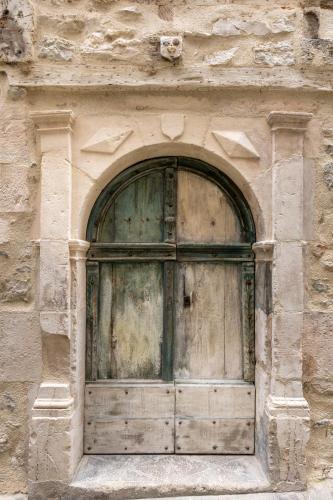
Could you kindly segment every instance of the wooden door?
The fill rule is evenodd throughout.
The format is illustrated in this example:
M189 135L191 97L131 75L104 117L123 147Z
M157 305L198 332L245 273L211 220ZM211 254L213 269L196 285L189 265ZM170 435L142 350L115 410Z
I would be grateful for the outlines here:
M142 164L136 168L132 176L127 173L105 192L97 202L98 212L90 226L91 247L87 265L87 374L85 410L85 453L253 453L254 448L253 269L251 246L252 233L245 215L243 199L238 208L237 191L228 192L216 171L210 177L204 168L197 168L187 159L165 158Z
M254 453L254 387L243 380L252 378L252 374L244 373L245 359L252 355L249 349L244 353L243 348L251 334L251 327L248 323L249 317L242 304L247 304L254 298L249 296L246 286L253 287L253 276L246 276L247 286L245 281L245 266L241 259L228 258L222 251L226 245L233 245L241 240L241 227L236 213L225 195L218 186L206 178L187 170L180 170L178 176L178 197L177 232L178 253L176 307L175 356L176 413L175 442L177 453L229 453Z

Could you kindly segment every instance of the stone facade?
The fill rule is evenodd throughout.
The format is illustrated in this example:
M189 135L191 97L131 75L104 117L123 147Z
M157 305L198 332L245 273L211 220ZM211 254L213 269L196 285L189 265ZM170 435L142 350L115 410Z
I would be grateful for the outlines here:
M255 452L269 479L271 490L286 491L306 490L306 484L333 476L333 273L333 109L332 86L333 64L333 3L328 0L276 0L273 7L263 0L29 0L3 0L0 24L0 161L1 183L0 210L0 327L2 348L0 355L0 494L27 493L29 480L31 496L38 498L38 485L47 482L64 486L72 480L82 456L85 320L85 232L90 211L101 190L120 172L138 161L164 155L182 155L201 159L223 170L242 190L252 210L257 228L256 258L257 266L256 331L257 444ZM180 56L169 60L160 54L160 37L178 38Z

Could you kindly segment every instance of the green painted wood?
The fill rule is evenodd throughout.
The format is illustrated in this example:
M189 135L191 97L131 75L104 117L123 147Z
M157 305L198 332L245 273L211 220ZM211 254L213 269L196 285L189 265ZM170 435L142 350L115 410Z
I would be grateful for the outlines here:
M164 188L165 192L164 199L164 241L170 243L175 243L176 239L176 225L177 203L177 173L176 169L171 167L165 169L164 178Z
M99 288L99 262L91 262L87 261L87 302L86 325L86 378L91 381L97 379L97 348L98 326L98 310Z
M159 378L161 373L161 346L163 335L163 286L162 265L158 263L114 263L112 273L112 293L111 316L112 320L111 325L111 378Z
M139 261L172 260L176 260L176 245L168 243L93 243L89 251L88 256L88 260L95 260L100 262L125 261Z
M113 287L113 268L112 264L106 263L100 263L100 289L99 312L99 322L98 327L99 331L97 351L98 364L97 371L97 377L99 380L111 378L112 334L112 297L114 292Z
M173 380L173 362L174 340L174 299L175 277L175 262L165 262L164 267L164 300L163 323L164 323L163 332L162 359L162 380L169 381Z
M100 241L105 242L158 242L163 241L163 215L164 209L163 180L163 173L158 171L140 177L126 186L123 190L120 191L104 220L100 236Z
M251 382L254 382L255 378L255 332L254 317L255 311L254 296L255 278L254 263L242 263L242 297L241 301L242 311L243 346L243 372L244 380Z

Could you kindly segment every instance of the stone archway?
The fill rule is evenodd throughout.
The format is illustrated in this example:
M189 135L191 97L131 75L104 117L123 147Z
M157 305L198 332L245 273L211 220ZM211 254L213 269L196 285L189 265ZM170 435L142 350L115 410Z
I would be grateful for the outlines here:
M33 118L37 126L42 166L40 250L40 321L43 339L45 375L32 411L30 447L30 476L32 491L38 491L50 482L64 486L70 482L82 456L85 322L85 257L89 244L78 238L94 198L106 182L111 168L115 174L130 164L125 158L141 150L143 157L150 150L158 149L161 139L150 146L139 145L137 140L115 153L114 163L95 157L99 166L96 176L83 191L79 201L72 202L76 187L71 171L72 159L71 139L73 116L68 110L34 113ZM264 211L264 219L272 221L272 231L259 231L265 240L255 244L257 268L257 311L256 316L257 362L256 373L258 390L256 408L257 428L256 455L268 473L272 488L280 490L297 490L305 488L305 449L308 433L308 406L303 396L302 381L303 271L302 243L303 227L303 136L311 114L274 112L268 116L273 138L272 179L272 212ZM240 172L217 146L202 147L204 132L192 136L188 148L200 151L204 159L214 158L218 166L227 165L239 182L249 185ZM166 135L162 151L186 151L186 144L173 143ZM291 265L295 271L295 278L289 287L285 285ZM58 181L56 185L50 181L56 171ZM248 198L251 205L256 198L253 192ZM265 205L257 200L257 207ZM258 200L262 196L257 189ZM264 227L262 219L259 226Z

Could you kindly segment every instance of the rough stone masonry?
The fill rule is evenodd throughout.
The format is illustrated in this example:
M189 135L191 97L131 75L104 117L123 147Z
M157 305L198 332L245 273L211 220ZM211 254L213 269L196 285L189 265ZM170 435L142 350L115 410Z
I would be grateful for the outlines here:
M102 189L116 174L140 160L163 155L181 155L201 158L226 172L244 193L253 211L259 240L257 294L256 384L257 396L256 450L273 490L303 490L309 484L333 477L333 1L327 0L72 0L0 0L0 267L0 494L27 493L29 484L31 498L38 497L38 485L50 481L64 487L72 481L82 456L82 444L85 304L84 291L84 240L89 211ZM174 58L161 57L160 37L168 37L178 52ZM273 305L262 295L271 286ZM273 285L267 278L272 267Z

